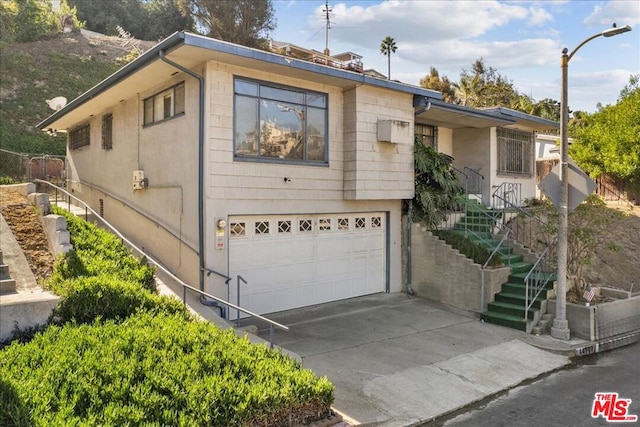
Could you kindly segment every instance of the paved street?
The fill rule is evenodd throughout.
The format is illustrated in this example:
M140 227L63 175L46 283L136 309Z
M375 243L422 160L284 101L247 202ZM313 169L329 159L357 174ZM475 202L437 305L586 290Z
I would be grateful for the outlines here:
M502 396L479 405L456 417L427 424L424 426L462 426L485 427L505 426L516 427L543 426L547 427L625 425L640 425L640 343L635 344L599 354L578 359L577 363L570 368L559 371L527 385L515 388ZM596 392L617 392L620 399L632 399L627 413L639 416L639 421L635 423L609 423L602 416L594 420L590 415Z

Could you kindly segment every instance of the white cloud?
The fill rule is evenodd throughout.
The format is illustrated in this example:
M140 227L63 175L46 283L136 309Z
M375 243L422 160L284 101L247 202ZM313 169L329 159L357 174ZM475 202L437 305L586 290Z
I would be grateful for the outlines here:
M531 17L532 11L518 5L513 5L496 1L400 1L392 0L366 7L357 5L349 6L344 3L335 4L332 8L332 39L347 42L358 46L369 47L373 38L382 40L385 36L390 35L397 41L409 42L414 41L431 41L474 38L485 34L492 29L505 25L515 20L525 21ZM308 20L309 25L315 32L325 27L321 19L323 6L319 6ZM536 11L535 20L541 20L542 13ZM394 34L389 34L392 27Z
M533 26L540 26L548 22L553 22L553 16L543 8L535 7L529 8L530 17L528 21L528 25Z
M635 25L640 24L640 2L633 0L618 0L608 2L604 4L597 4L591 14L584 19L584 24L591 27L607 27L615 23L620 26L627 25Z

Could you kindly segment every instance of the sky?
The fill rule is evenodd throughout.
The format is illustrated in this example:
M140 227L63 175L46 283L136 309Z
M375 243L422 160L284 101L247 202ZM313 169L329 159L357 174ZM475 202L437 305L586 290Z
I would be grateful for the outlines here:
M328 46L332 54L349 51L362 55L365 70L372 68L387 76L387 58L380 53L380 43L387 36L394 38L398 49L391 57L391 79L415 85L434 67L452 81L458 81L462 70L469 70L477 59L483 58L485 65L492 67L511 81L518 92L531 96L536 101L548 98L560 100L561 82L560 57L565 46L571 52L584 40L616 24L620 27L630 24L632 31L609 38L599 37L582 46L570 60L568 70L568 103L570 110L596 112L598 103L605 105L614 104L632 74L640 74L640 0L568 0L518 1L408 0L362 1L329 1L329 15ZM326 25L325 0L274 0L277 29L270 35L274 40L288 42L305 48L323 51L326 43Z

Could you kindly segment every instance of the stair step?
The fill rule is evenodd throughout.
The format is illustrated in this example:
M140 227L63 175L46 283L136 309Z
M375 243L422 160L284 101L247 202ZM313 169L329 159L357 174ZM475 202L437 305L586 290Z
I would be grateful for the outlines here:
M495 302L501 302L510 304L521 307L523 312L525 304L527 302L524 293L514 293L500 292L494 295ZM540 309L542 305L542 302L546 300L546 292L541 292L541 294L533 301L532 306L533 308ZM531 301L528 302L531 303Z
M500 293L504 293L512 295L522 295L523 299L527 288L524 283L510 282L502 284L501 291ZM553 283L549 282L540 293L539 297L544 299L548 299L548 294L553 291Z
M485 321L490 323L508 327L526 332L527 328L527 322L520 316L514 316L506 314L487 311L481 314L481 319Z
M505 302L495 301L488 304L488 311L506 314L523 317L524 313L524 305L517 305ZM527 319L532 320L539 309L531 307L527 312Z
M523 255L517 254L513 254L509 253L507 254L501 253L500 259L502 260L505 265L507 265L512 266L512 265L521 263L523 259Z
M5 264L1 264L3 265L0 265L0 280L10 279L9 269L9 266Z
M528 262L520 261L522 262L517 262L510 265L512 273L509 280L511 281L511 276L514 276L516 282L519 281L523 281L529 271L533 268L534 264ZM520 277L519 273L523 273L524 274Z
M461 230L467 230L485 232L490 232L492 228L490 224L476 223L469 223L462 221L460 221L454 225L454 229Z
M512 267L512 273L509 277L509 281L515 283L524 283L524 279L525 279L532 266L525 271L514 271L513 266ZM556 272L541 272L536 275L532 275L532 279L537 277L541 279L539 280L546 281L552 285L555 278Z
M16 291L16 283L14 279L4 279L0 280L0 295L4 295L17 292Z

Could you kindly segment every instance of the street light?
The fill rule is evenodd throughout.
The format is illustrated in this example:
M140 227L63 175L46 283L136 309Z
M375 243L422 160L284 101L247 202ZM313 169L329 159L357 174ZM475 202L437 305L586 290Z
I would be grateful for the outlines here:
M630 26L618 27L614 24L612 28L607 29L584 40L569 54L567 48L563 48L561 59L562 88L561 97L561 122L560 126L561 140L560 152L561 156L560 174L561 186L560 201L559 205L560 221L558 232L557 253L557 284L556 311L551 332L551 336L558 339L569 340L570 332L566 318L566 282L568 238L568 122L568 63L575 53L586 43L600 36L610 37L633 30Z

